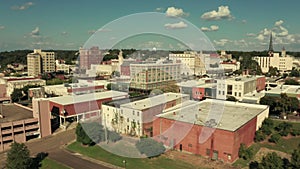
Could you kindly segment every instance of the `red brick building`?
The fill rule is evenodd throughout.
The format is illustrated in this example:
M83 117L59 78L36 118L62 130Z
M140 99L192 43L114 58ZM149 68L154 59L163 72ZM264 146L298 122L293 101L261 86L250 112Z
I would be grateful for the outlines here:
M201 155L212 159L216 159L231 163L235 161L238 157L238 152L241 142L249 146L253 143L255 132L261 125L263 120L268 116L269 110L268 106L260 105L256 105L217 100L206 99L206 100L199 102L190 101L166 110L153 121L153 130L154 138L159 141L164 143L168 147L183 151Z

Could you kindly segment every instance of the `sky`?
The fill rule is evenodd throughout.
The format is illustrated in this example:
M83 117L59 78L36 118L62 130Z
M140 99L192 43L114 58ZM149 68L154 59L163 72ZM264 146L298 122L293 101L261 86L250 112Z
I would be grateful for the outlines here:
M115 31L123 31L123 35L125 35L122 24L129 29L139 28L148 30L149 26L148 22L154 25L162 24L160 28L170 31L178 31L179 34L186 35L187 38L191 36L197 37L202 36L206 38L216 50L237 50L250 51L254 50L259 51L268 49L269 38L272 31L274 46L274 50L279 51L284 46L287 51L300 51L300 31L299 12L300 0L289 0L285 1L279 0L265 1L253 0L249 1L243 0L107 0L85 0L87 1L68 0L0 0L0 51L7 51L23 49L32 49L36 48L47 49L68 49L77 50L87 42L95 32L101 32L101 35L111 35L110 40L115 39L114 33L119 34ZM119 39L123 44L119 47L153 48L158 49L177 49L175 44L154 36L152 40L148 35L142 40L133 40L137 37L133 35L133 38L127 37L128 43L123 39ZM121 22L119 18L138 13L144 13L147 12L158 12L162 15L161 19L153 18L149 20L147 18L140 18L137 23L133 23L134 27L128 26L127 22ZM113 23L118 22L119 28L105 28ZM189 46L198 45L176 39L182 43L189 43L180 46ZM192 27L197 28L197 31L188 29Z

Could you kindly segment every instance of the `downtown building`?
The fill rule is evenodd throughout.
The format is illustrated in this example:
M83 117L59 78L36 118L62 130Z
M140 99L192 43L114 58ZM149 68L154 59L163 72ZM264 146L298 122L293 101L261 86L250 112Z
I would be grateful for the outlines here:
M189 95L185 94L173 93L165 93L160 95L147 97L129 98L107 102L102 104L102 124L110 130L116 131L116 132L132 136L139 137L144 136L153 137L153 118L157 115L161 113L166 109L173 107L182 103L189 100Z
M34 52L27 55L27 63L28 75L31 76L38 76L44 73L55 72L55 53L53 52L43 52L39 49L34 49Z
M210 159L233 163L238 157L239 148L242 143L249 147L254 141L255 133L261 126L264 119L268 117L269 113L269 107L265 105L259 105L233 102L229 101L207 99L199 102L193 101L188 101L165 110L154 118L153 125L153 131L154 139L162 143L168 148L199 155L206 157Z
M168 62L166 63L154 63L134 64L130 64L130 76L131 80L130 85L130 89L133 90L137 91L148 92L155 89L160 89L166 87L171 84L174 83L174 85L178 79L179 81L181 74L181 64L177 63L172 63Z
M244 96L245 95L249 93L254 94L261 91L265 89L266 83L266 81L265 76L252 76L248 75L246 76L242 76L227 78L221 79L217 79L217 85L216 98L218 99L222 99L224 100L231 96L235 97L236 99L241 100Z
M103 58L102 52L100 51L99 47L91 47L90 49L86 49L82 48L79 49L79 69L82 70L87 70L91 69L91 65L94 64L100 64Z
M206 55L201 52L202 53L200 53L193 51L185 51L182 53L170 53L169 55L169 59L177 62L182 64L181 73L181 74L186 75L202 75L206 74L206 67L205 63L207 62L207 57L210 55Z
M284 47L283 48L280 55L280 53L274 53L273 49L272 38L272 34L271 32L270 39L268 56L255 56L253 59L257 62L261 69L263 73L265 73L269 72L270 67L276 68L281 72L286 72L292 70L294 58L291 56L286 54L286 51Z

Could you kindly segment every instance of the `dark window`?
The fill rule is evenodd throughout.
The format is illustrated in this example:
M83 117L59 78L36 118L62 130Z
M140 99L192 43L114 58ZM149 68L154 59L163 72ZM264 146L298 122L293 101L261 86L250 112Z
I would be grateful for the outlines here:
M210 149L206 149L206 155L209 156L210 156Z

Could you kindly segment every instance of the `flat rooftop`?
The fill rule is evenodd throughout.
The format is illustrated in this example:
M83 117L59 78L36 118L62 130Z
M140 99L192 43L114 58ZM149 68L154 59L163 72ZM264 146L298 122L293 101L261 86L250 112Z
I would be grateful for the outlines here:
M206 100L199 102L192 101L184 102L171 108L167 109L161 114L156 116L163 118L189 123L216 128L229 131L235 131L252 119L261 113L269 107L265 105L260 105L243 103L233 102L220 100L210 99L206 99Z
M296 94L300 94L300 86L296 85L278 85L277 87L270 89L272 90L266 91L266 93L273 94L288 93Z
M109 98L117 99L119 97L128 96L128 93L116 91L106 91L104 92L98 92L86 94L78 95L70 95L57 97L49 98L48 100L55 103L62 105L67 105L79 103L98 100Z
M2 114L4 117L5 118L0 118L0 123L10 122L15 121L22 120L26 119L33 118L33 111L31 111L29 110L14 104L1 104L0 106L0 110L2 105ZM1 113L1 109L0 111Z
M239 81L244 82L256 80L259 76L239 76L235 77L231 77L225 80L228 81Z
M176 93L166 93L159 95L150 97L145 99L140 100L129 103L128 103L121 105L121 107L125 107L138 110L143 110L148 109L155 106L169 102L177 99L182 98L184 97L189 98L190 96L186 94Z

